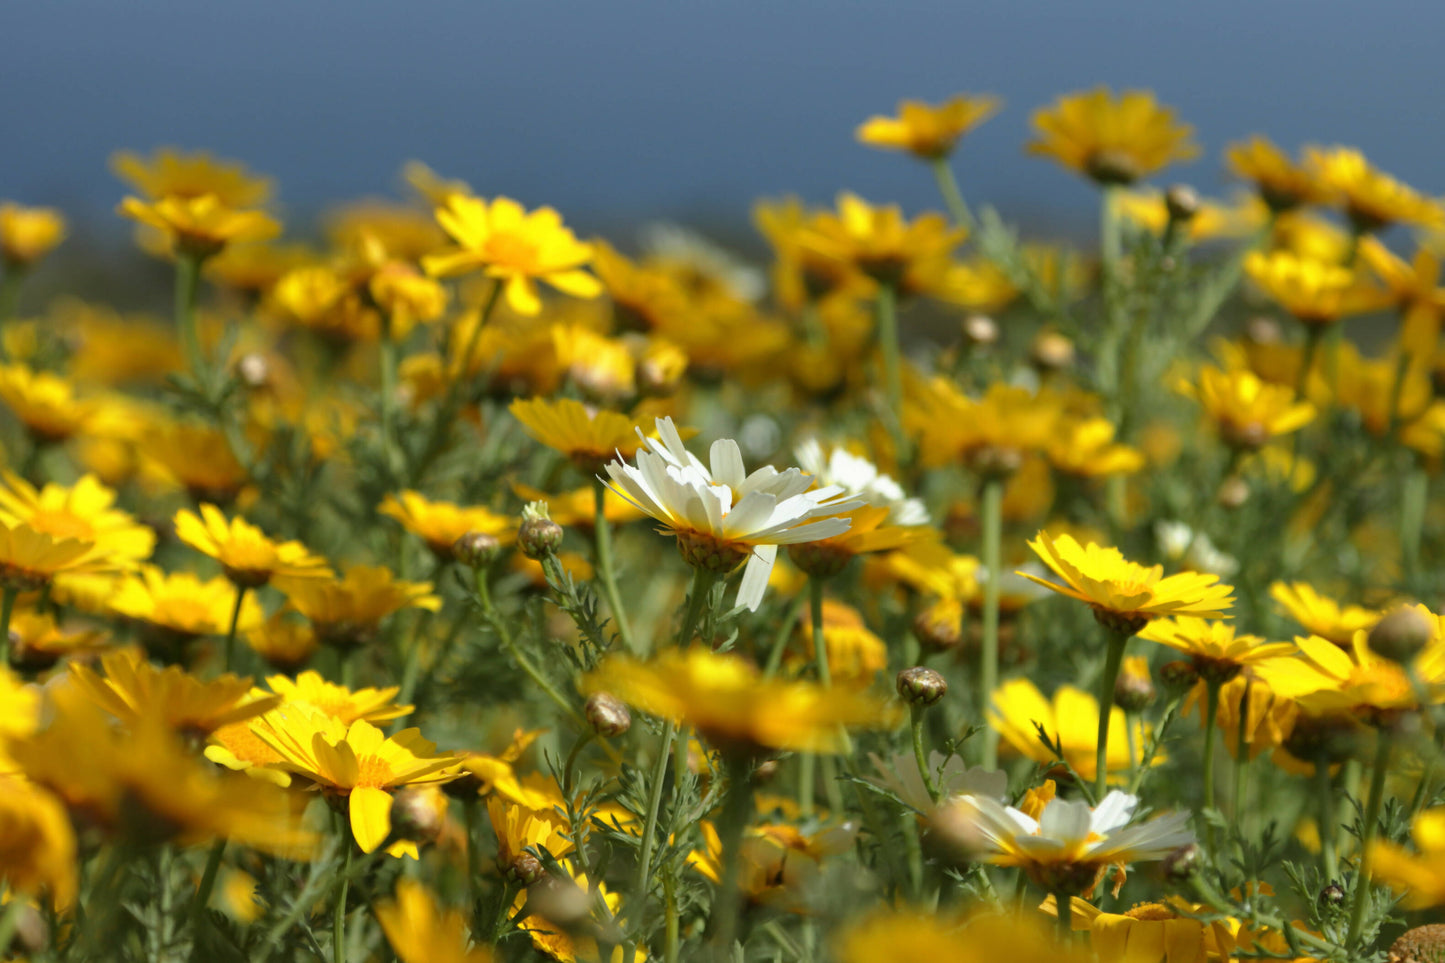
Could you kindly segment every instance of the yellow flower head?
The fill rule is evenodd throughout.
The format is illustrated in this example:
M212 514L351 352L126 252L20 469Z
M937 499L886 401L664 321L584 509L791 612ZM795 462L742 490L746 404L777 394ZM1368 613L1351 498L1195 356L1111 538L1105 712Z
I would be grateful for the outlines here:
M1121 913L1103 912L1087 901L1071 896L1071 922L1073 930L1089 932L1093 949L1100 961L1166 960L1170 963L1212 963L1232 959L1236 943L1234 934L1240 924L1232 918L1203 920L1213 912L1208 906L1188 903L1177 897L1161 902L1140 903ZM1050 895L1040 908L1052 917L1057 915L1056 898Z
M1282 746L1293 731L1300 707L1293 700L1277 695L1261 675L1250 667L1220 686L1216 724L1223 735L1222 741L1232 757L1237 757L1242 735L1248 758L1253 759L1263 752ZM1182 712L1197 710L1201 723L1207 722L1208 682L1202 677L1188 693ZM1270 664L1267 659L1257 664Z
M349 203L327 213L323 220L327 240L334 249L351 249L364 238L376 240L392 257L414 262L445 247L448 238L431 214L412 205L371 200ZM442 203L442 199L435 199L434 203Z
M239 517L229 520L215 505L201 504L199 516L183 508L173 517L177 535L185 544L217 560L228 578L240 588L254 588L267 584L274 576L295 580L331 578L332 574L323 558L313 555L299 541L274 542L259 529Z
M93 428L102 417L100 401L77 397L74 384L68 380L48 372L35 371L23 364L0 365L0 401L10 408L32 437L46 443L60 442Z
M1385 293L1371 285L1351 268L1298 255L1286 250L1268 252L1252 251L1245 260L1245 270L1250 279L1268 296L1298 320L1309 325L1329 325L1351 315L1373 310L1388 302Z
M182 488L197 501L231 502L248 482L247 472L236 458L223 432L213 426L190 422L161 419L148 422L138 442L144 465L150 473Z
M149 199L154 200L170 197L189 199L211 194L228 207L241 207L263 204L269 199L272 187L269 179L250 173L242 163L216 159L206 152L184 153L173 148L160 148L148 159L129 151L117 152L111 159L111 168L115 174Z
M69 538L94 544L97 550L113 559L117 568L133 568L150 555L155 543L155 532L140 524L128 513L115 508L116 492L104 485L93 475L84 475L70 487L49 483L39 490L11 472L4 472L0 493L0 520L12 525L23 523L35 530L59 538Z
M1445 208L1439 200L1425 196L1370 164L1361 151L1340 146L1327 148L1313 147L1306 149L1306 163L1335 202L1341 206L1354 227L1362 233L1376 232L1397 222L1433 228L1445 224Z
M353 566L346 570L344 577L337 579L327 573L325 578L284 579L282 587L291 605L311 622L323 643L342 646L359 644L374 633L382 619L405 608L419 608L434 612L440 610L441 600L433 593L430 582L410 582L397 579L388 568L379 566Z
M405 530L421 538L438 558L449 560L454 557L454 546L457 540L468 533L477 532L495 537L502 543L510 542L515 537L515 522L510 516L502 515L480 506L464 507L448 502L430 500L417 491L407 490L395 495L387 495L377 511L400 522Z
M904 293L921 293L919 287L932 287L937 285L912 285L905 283L911 271L923 264L946 262L950 251L966 236L964 231L951 228L944 215L928 212L909 222L896 205L874 207L856 195L845 192L838 197L837 213L825 212L815 216L797 238L800 245L817 256L858 272L876 281L908 288Z
M1350 604L1342 605L1330 598L1321 594L1310 584L1302 582L1276 582L1270 585L1269 594L1284 610L1310 634L1322 637L1343 648L1349 646L1357 632L1371 628L1385 613Z
M1256 667L1271 660L1291 655L1296 650L1292 643L1268 643L1259 636L1237 634L1234 625L1191 616L1179 616L1172 619L1158 619L1141 629L1139 637L1174 648L1189 657L1202 675L1217 682L1228 681L1246 667Z
M71 677L79 688L98 706L127 725L136 725L143 717L162 721L170 729L185 736L204 736L221 727L256 717L280 704L281 696L253 692L250 678L227 674L206 682L175 666L159 669L148 662L138 649L128 648L107 653L101 660L104 677L81 663L69 663Z
M266 684L288 705L304 704L347 725L359 719L374 723L385 722L399 718L412 712L413 706L396 704L393 700L400 687L350 689L328 681L315 671L304 671L294 680L282 674L266 677Z
M838 939L839 963L893 963L926 960L936 963L995 963L1001 959L1016 963L1081 963L1094 957L1081 950L1059 946L1042 918L1017 914L979 914L970 920L931 910L904 909L881 912L843 932Z
M1320 203L1328 198L1328 192L1310 169L1293 162L1287 154L1265 137L1256 135L1247 142L1230 145L1226 152L1226 164L1231 174L1240 179L1251 183L1265 204L1275 213L1293 210L1304 205Z
M375 903L374 912L390 945L401 963L490 963L494 956L484 947L470 948L466 924L462 913L454 909L442 910L437 904L435 897L418 881L408 878L398 880L395 898Z
M118 209L120 214L159 231L167 237L174 251L183 255L202 258L213 256L232 243L268 240L280 233L281 225L263 211L234 209L225 205L214 194L190 198L169 195L151 203L134 197L126 197Z
M1159 171L1176 160L1190 160L1198 155L1198 148L1191 140L1193 128L1177 122L1173 110L1159 105L1150 91L1127 91L1116 97L1105 87L1059 98L1051 108L1036 110L1031 123L1040 138L1027 144L1028 152L1052 157L1059 163L1102 184L1128 184Z
M601 240L595 240L591 242L593 249L593 269L603 284L612 303L618 326L624 330L653 331L666 331L681 323L686 323L690 308L688 296L673 273L655 265L635 263Z
M1305 713L1318 714L1349 712L1372 724L1392 718L1397 712L1418 709L1422 692L1432 705L1445 695L1445 666L1438 640L1415 658L1412 671L1369 650L1366 631L1357 632L1348 651L1318 636L1296 638L1299 658L1272 660L1257 669L1277 695L1294 699Z
M58 624L53 616L30 610L22 610L17 607L10 621L10 649L9 658L12 665L27 672L41 672L51 667L62 658L86 655L101 649L109 639L102 629Z
M487 810L498 845L497 865L503 873L527 876L525 861L536 859L525 851L530 847L545 850L555 858L562 858L572 851L574 847L566 821L557 811L548 806L536 809L510 800L496 793L487 797Z
M309 661L321 644L313 628L303 620L289 617L287 611L283 609L274 613L262 623L251 629L246 636L247 644L271 666L286 671L295 671Z
M748 754L774 749L822 752L840 752L845 742L843 726L889 727L896 721L896 713L886 704L864 695L841 689L830 690L813 683L763 679L757 667L737 656L720 654L703 649L681 650L671 649L645 665L625 657L611 657L584 681L585 691L606 691L642 710L694 727L719 750Z
M887 665L888 648L883 640L868 629L861 612L851 606L833 599L824 599L822 615L822 634L832 681L865 689ZM799 669L816 664L811 613L805 613L796 632L798 647L790 650L786 660L790 667Z
M1231 586L1219 584L1216 575L1188 572L1164 577L1162 566L1146 567L1126 560L1117 548L1105 548L1091 542L1085 547L1068 534L1053 538L1043 531L1029 544L1042 561L1065 582L1063 586L1023 571L1017 573L1047 588L1089 604L1100 622L1116 630L1136 632L1151 620L1163 616L1193 615L1205 618L1221 618L1233 602Z
M1222 440L1233 448L1249 451L1257 450L1280 436L1296 431L1314 419L1317 410L1307 401L1299 400L1291 387L1266 382L1253 372L1239 368L1225 369L1202 364L1194 381L1182 381L1179 386L1180 392L1197 400Z
M1413 819L1411 835L1418 854L1410 854L1401 847L1385 841L1376 841L1372 846L1369 858L1372 875L1403 894L1403 906L1410 909L1421 909L1445 904L1445 806L1420 813Z
M156 628L186 638L210 635L223 635L228 632L236 597L235 587L224 576L203 580L190 572L167 573L157 567L148 565L117 583L106 605L117 614L142 621ZM237 621L238 632L247 632L258 628L265 616L260 604L248 594Z
M1035 684L1027 678L1017 678L1006 682L994 691L987 720L1015 752L1042 765L1060 761L1060 756L1041 741L1039 730L1047 734L1049 742L1062 750L1062 759L1087 783L1096 779L1097 733L1099 721L1098 699L1083 690L1067 685L1056 690L1051 701L1045 698ZM1146 734L1142 718L1129 719L1122 708L1110 706L1107 770L1111 773L1125 773L1133 766L1128 744L1143 745ZM1166 760L1157 755L1152 764L1157 765Z
M606 404L631 399L636 393L636 360L629 345L621 339L609 338L581 324L554 324L550 329L552 347L558 373L564 380L569 381L588 399Z
M1230 205L1208 199L1200 199L1196 210L1182 225L1170 212L1169 204L1164 193L1155 189L1146 188L1129 190L1121 193L1118 199L1118 211L1123 217L1155 234L1165 234L1172 226L1192 243L1203 243L1211 240L1244 236L1258 229L1262 223L1261 211L1252 198L1245 197L1243 202Z
M976 96L960 94L936 106L913 100L900 101L896 117L872 116L857 129L856 135L859 142L875 147L908 151L920 159L931 160L946 157L952 152L959 138L992 116L1001 107L998 98L987 95Z
M74 832L65 809L57 799L19 775L0 772L0 878L12 891L9 898L16 899L18 893L34 896L47 894L53 906L64 910L74 901L77 890L77 858Z
M100 550L96 543L72 538L59 538L37 530L22 521L10 525L0 519L0 586L26 591L42 587L61 575L114 574L118 567L115 558Z
M317 254L302 245L270 243L253 243L229 247L207 261L204 268L206 276L223 286L257 299L269 293L279 280L293 270L312 264L317 260Z
M592 484L554 494L515 481L512 486L513 492L524 502L540 501L546 504L551 518L565 529L578 528L590 532L595 523L596 492ZM604 495L603 509L608 522L615 525L636 520L645 516L642 512L611 489L607 488Z
M1144 468L1144 455L1136 449L1115 440L1116 429L1113 423L1102 417L1084 417L1064 420L1049 440L1046 453L1051 463L1059 472L1085 478L1134 473Z
M0 258L8 268L24 270L45 256L65 238L67 224L59 211L51 208L29 208L7 201L0 203Z
M386 314L392 338L404 338L417 323L431 322L441 318L447 306L448 300L446 289L434 279L422 274L408 262L395 260L384 263L371 277L366 288L372 300Z
M582 270L592 256L591 249L564 226L557 212L548 206L529 213L514 200L499 196L491 202L463 195L450 195L437 211L437 220L457 244L457 248L422 258L426 271L435 276L449 276L479 269L503 285L508 305L517 313L534 317L542 308L535 282L542 281L574 297L592 298L603 291L598 279Z
M365 853L373 852L391 833L392 790L409 785L423 785L449 781L457 774L444 772L456 762L451 753L437 755L435 745L422 738L418 729L407 729L389 737L364 719L348 724L309 707L292 704L252 722L253 731L284 759L280 767L311 780L322 791L347 799L354 838Z
M1019 469L1027 455L1048 449L1063 411L1056 396L1000 382L992 382L981 399L971 398L942 376L915 385L905 394L904 427L920 435L920 456L925 466L936 467L960 462L983 475L1008 475Z
M598 472L606 462L615 458L631 458L645 441L635 420L617 412L592 409L573 399L564 398L553 400L536 398L528 400L516 399L508 409L538 442L566 456L582 471L592 475Z

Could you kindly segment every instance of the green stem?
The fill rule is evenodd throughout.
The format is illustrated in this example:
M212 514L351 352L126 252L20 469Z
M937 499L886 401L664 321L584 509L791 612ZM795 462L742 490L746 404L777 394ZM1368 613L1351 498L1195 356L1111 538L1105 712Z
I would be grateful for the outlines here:
M1238 727L1235 750L1234 769L1233 796L1231 814L1237 825L1242 826L1246 811L1244 805L1250 764L1249 747L1246 737L1253 680L1247 678L1240 700L1238 711Z
M948 157L941 156L931 159L930 164L940 192L951 215L957 226L969 232L975 229L975 221L963 197Z
M184 357L191 375L206 395L210 393L210 377L209 366L200 342L196 306L199 283L201 259L194 255L178 253L176 263L174 317Z
M1056 928L1058 939L1062 945L1069 945L1072 941L1072 906L1070 897L1060 892L1054 892L1056 907Z
M4 953L10 945L17 931L28 902L13 894L0 917L0 953Z
M989 476L983 483L981 495L982 549L986 580L983 586L982 635L980 656L979 707L985 714L997 685L999 658L1000 583L1002 578L1001 550L1002 504L1004 483L1001 477ZM985 769L997 769L999 732L992 726L987 726L982 734L982 764Z
M1420 567L1420 549L1429 493L1429 475L1417 460L1403 477L1400 501L1400 538L1402 549L1402 566L1407 579L1412 579L1418 574Z
M497 635L502 645L526 675L579 729L586 728L586 723L571 704L543 675L516 643L504 620L495 610L491 597L485 568L475 571L475 583L484 618Z
M724 955L732 952L742 908L742 892L739 882L742 844L753 801L752 794L750 763L745 760L733 760L728 765L728 783L719 829L723 863L720 887L713 918L717 926L714 935L714 944Z
M1371 888L1371 847L1376 833L1383 800L1392 744L1392 735L1387 729L1378 729L1376 752L1361 834L1358 867L1346 946L1353 951L1357 949Z
M345 928L346 905L349 887L353 851L355 847L347 839L345 849L345 858L338 896L335 906L333 920L333 963L346 963Z
M1098 699L1099 719L1097 732L1095 794L1095 801L1103 799L1107 790L1109 725L1114 691L1126 647L1130 636L1118 631L1107 629L1107 656Z
M467 876L466 886L468 901L468 910L466 917L470 923L476 920L480 903L478 890L479 870L477 856L476 828L478 803L476 797L465 799L463 806L464 827L466 848L465 861Z
M637 914L639 921L643 911L651 874L651 862L656 833L661 800L668 764L671 759L673 741L677 732L677 722L667 721L648 786L647 809L640 843L638 864L632 890L632 897L629 903L630 912Z
M933 780L924 746L923 731L923 725L924 707L915 704L910 706L910 716L912 735L912 742L915 760L926 789L931 800L936 803L940 800L939 793Z
M703 611L717 576L701 568L694 568L692 583L687 600L687 607L677 642L680 648L688 646L694 637Z
M3 333L3 328L16 314L21 283L24 273L23 269L15 265L11 265L6 268L3 278L0 282L0 333ZM0 339L0 361L8 360L3 344L3 339Z
M200 882L192 901L190 914L194 928L199 928L205 918L205 912L211 896L227 843L226 839L218 838L214 842L209 852ZM4 941L0 939L0 947L4 947Z
M610 527L605 514L605 496L607 488L600 479L594 478L594 532L597 569L601 579L604 592L618 636L626 650L633 653L637 652L629 622L621 598L616 579Z
M9 628L15 604L19 590L7 584L0 595L0 665L8 664L10 640Z
M1322 870L1327 883L1335 881L1338 877L1338 862L1335 835L1334 788L1331 783L1328 762L1321 756L1315 760L1316 793L1320 807L1318 833L1320 840Z
M664 963L678 963L680 947L680 922L676 894L676 884L673 873L666 872L663 879L664 890L665 936Z
M390 313L381 311L382 327L379 346L381 431L384 455L390 477L397 480L403 477L403 458L396 432L396 383L398 366L397 347L393 335Z
M819 683L825 688L831 688L832 680L823 626L823 599L824 589L823 580L814 576L809 576L809 597L812 639L816 670Z
M235 598L223 651L224 655L224 672L229 673L233 671L234 664L234 654L238 625L245 596L248 590L246 586L236 585L236 598Z
M783 619L779 623L770 648L763 674L764 681L774 678L778 670L789 639L800 615L805 600L799 595L791 601Z
M1123 326L1123 306L1120 294L1120 266L1122 259L1122 243L1118 213L1118 187L1105 185L1101 189L1100 214L1101 289L1104 314L1104 344L1117 349ZM1115 368L1110 386L1113 401L1117 404L1121 373L1118 360L1111 360Z
M903 429L903 406L902 367L897 316L897 289L892 283L879 281L875 302L875 311L878 342L882 353L889 428L894 440L896 459L900 465L906 463L906 440Z
M595 729L587 729L578 737L569 753L564 766L564 776L563 780L564 798L570 803L574 781L576 763L582 750L589 744L596 735Z
M1217 720L1220 697L1220 682L1206 679L1206 703L1205 736L1203 755L1203 809L1215 809L1214 778L1214 764ZM1206 819L1206 834L1207 844L1211 857L1215 851L1215 836L1212 822Z

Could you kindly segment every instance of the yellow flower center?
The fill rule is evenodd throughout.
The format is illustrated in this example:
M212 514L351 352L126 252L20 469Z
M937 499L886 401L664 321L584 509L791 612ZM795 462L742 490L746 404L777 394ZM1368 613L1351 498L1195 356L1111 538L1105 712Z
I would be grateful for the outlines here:
M1136 906L1124 913L1126 917L1140 921L1163 921L1177 919L1179 915L1160 903L1144 903Z
M1380 707L1395 707L1412 705L1417 701L1409 679L1401 668L1394 663L1380 662L1357 670L1350 675L1350 685L1361 691L1362 696L1370 705Z
M358 758L358 775L353 788L367 787L374 788L387 788L395 777L389 762L380 756L368 755Z
M490 260L499 265L523 268L534 264L537 258L537 246L526 238L515 234L502 234L491 237L487 245L487 253Z

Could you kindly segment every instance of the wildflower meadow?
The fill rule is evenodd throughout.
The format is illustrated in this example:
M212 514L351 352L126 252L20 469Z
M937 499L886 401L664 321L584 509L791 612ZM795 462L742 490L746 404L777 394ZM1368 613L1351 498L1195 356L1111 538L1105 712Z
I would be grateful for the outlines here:
M1095 243L1028 237L970 187L969 145L1005 104L978 94L859 120L856 151L892 151L898 179L936 183L937 209L915 214L847 192L823 210L789 197L761 198L751 212L767 259L748 258L689 228L652 229L644 245L580 235L562 213L408 164L395 197L339 205L316 223L281 223L275 183L242 163L199 150L127 145L113 156L117 210L174 284L171 318L27 287L33 269L74 231L59 209L0 202L0 959L38 962L614 963L1206 963L1247 960L1420 963L1445 960L1445 568L1445 355L1440 352L1445 205L1341 145L1282 146L1246 131L1217 156L1235 191L1219 200L1167 180L1171 164L1204 155L1192 128L1148 91L1100 88L1066 94L1032 112L1028 176L1071 178L1098 203Z

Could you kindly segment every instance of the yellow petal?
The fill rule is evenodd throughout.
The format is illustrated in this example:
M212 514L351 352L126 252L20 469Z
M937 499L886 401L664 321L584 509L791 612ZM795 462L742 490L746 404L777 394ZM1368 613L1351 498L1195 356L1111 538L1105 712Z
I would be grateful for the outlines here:
M370 854L386 839L391 829L390 811L393 803L392 797L382 790L374 787L359 787L352 790L349 802L351 827L357 843L364 853Z

